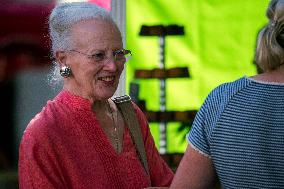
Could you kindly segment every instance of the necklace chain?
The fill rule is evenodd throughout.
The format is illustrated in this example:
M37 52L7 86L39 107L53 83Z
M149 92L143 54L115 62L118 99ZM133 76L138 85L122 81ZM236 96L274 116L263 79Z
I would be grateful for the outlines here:
M108 102L108 107L111 114L112 119L113 123L113 132L112 137L114 138L115 142L115 148L118 153L119 151L119 136L116 122L114 116L114 114L111 108L109 101Z

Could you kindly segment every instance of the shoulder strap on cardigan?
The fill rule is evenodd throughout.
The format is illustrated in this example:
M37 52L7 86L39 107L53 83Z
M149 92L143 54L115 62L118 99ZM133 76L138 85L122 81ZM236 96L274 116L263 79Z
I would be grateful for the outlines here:
M150 175L149 173L149 169L146 155L145 148L142 136L141 128L137 119L137 116L134 109L133 105L132 105L130 96L126 95L118 97L117 97L113 99L113 100L121 112L128 127L133 141L135 145L139 155L140 160L147 174Z

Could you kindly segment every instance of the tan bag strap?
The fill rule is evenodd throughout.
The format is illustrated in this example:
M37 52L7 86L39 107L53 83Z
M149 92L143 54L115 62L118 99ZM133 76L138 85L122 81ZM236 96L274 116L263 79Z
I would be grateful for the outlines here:
M126 123L128 127L133 141L136 147L141 162L147 174L150 175L149 173L149 169L143 139L140 125L137 118L133 105L132 105L130 96L126 95L118 97L117 97L113 99L113 100L121 112Z

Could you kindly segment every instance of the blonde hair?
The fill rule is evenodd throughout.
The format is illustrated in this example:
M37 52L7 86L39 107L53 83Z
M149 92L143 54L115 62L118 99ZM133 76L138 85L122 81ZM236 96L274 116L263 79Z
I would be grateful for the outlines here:
M271 0L271 1L267 9L266 15L270 22L259 32L255 57L255 61L258 66L264 71L274 70L284 63L284 0Z

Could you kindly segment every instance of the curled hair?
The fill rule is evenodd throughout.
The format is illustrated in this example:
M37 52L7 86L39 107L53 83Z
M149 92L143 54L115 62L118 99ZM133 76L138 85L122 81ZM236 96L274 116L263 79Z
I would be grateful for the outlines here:
M50 35L52 56L55 57L55 53L58 51L66 51L74 48L74 46L71 34L71 29L73 25L79 22L92 19L99 19L108 21L113 24L117 27L110 14L105 10L101 8L94 4L86 2L74 2L70 3L62 3L57 5L52 11L49 17L49 33ZM62 78L59 73L59 65L55 62L53 62L53 66L51 72L48 77L49 83L51 86L55 86L58 84L62 84Z
M284 63L284 0L271 0L271 1L267 9L266 15L269 19L269 23L259 32L255 57L255 61L258 66L264 71L274 70Z
M47 76L48 83L50 87L55 90L55 89L59 87L61 88L63 85L63 79L60 74L60 69L59 64L55 61L52 62L52 67L48 75Z

